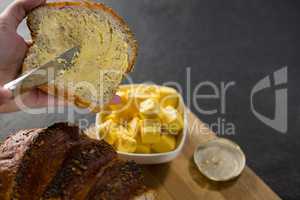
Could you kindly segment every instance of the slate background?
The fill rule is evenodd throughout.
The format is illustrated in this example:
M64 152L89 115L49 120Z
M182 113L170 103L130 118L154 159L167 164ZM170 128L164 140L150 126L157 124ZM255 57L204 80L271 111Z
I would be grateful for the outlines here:
M232 136L225 136L239 143L247 155L247 164L277 193L284 199L291 200L300 200L300 160L299 155L300 145L299 126L300 122L299 115L300 110L298 93L300 62L299 58L300 46L300 30L299 26L300 18L300 1L294 0L277 0L269 1L253 0L249 1L243 0L212 0L208 1L198 0L163 0L159 1L151 0L108 0L104 2L119 12L127 21L138 39L140 46L138 60L132 77L135 82L141 82L150 81L161 84L170 81L175 81L184 87L189 83L186 77L186 68L191 68L191 89L201 82L208 81L215 83L220 87L220 83L234 81L236 85L229 89L226 98L226 114L204 115L191 108L202 120L210 124L221 118L234 124L236 128L236 134ZM261 79L284 66L288 66L288 132L283 134L276 131L259 121L251 112L249 98L252 87ZM10 130L12 126L16 127L43 126L54 121L62 121L67 117L56 114L48 116L29 116L23 113L14 113L12 114L0 115L0 126L2 130ZM255 104L260 112L270 116L274 116L274 89L264 91L256 97ZM199 101L200 108L207 109L220 108L218 100ZM17 119L16 115L22 116L18 122L9 119ZM187 99L187 91L185 87L183 94ZM212 90L201 90L201 93L210 92Z

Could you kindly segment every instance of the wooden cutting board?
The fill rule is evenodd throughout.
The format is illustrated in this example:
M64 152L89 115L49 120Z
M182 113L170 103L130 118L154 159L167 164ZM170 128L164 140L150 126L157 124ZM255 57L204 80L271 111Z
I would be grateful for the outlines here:
M196 146L202 143L204 143L216 137L212 131L203 128L204 124L191 112L188 113L189 128L188 137L182 153L174 160L170 163L158 165L144 166L146 184L150 187L156 190L158 199L163 200L169 200L173 199L180 200L229 200L279 200L280 198L251 170L247 166L239 178L230 182L218 183L210 181L201 175L193 161L193 152Z

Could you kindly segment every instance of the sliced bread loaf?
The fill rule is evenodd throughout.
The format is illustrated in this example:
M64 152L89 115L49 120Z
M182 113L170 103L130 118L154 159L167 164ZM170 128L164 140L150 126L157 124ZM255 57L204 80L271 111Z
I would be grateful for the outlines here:
M89 107L93 110L96 111L111 100L124 75L132 70L137 54L137 43L124 20L111 9L100 3L82 2L58 2L54 3L49 3L32 11L28 16L27 23L31 32L33 43L29 49L23 64L23 72L33 68L44 64L53 59L68 49L76 46L80 46L80 52L74 61L71 69L63 71L55 76L55 80L47 84L40 87L40 89L50 94L58 96L73 102L78 106L83 107Z

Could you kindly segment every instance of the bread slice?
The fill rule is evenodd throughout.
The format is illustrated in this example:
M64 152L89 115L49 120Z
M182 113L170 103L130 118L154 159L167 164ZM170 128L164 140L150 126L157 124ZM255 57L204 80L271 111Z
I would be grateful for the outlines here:
M75 60L71 69L63 71L56 76L54 81L40 87L40 89L50 94L58 96L73 102L80 107L89 107L93 110L96 111L111 100L115 93L125 74L133 69L137 53L137 43L132 33L122 18L116 14L113 10L100 3L86 2L56 2L54 3L49 3L32 11L28 16L27 23L32 35L33 43L30 47L23 64L23 72L46 63L72 47L76 46L80 46L80 52Z
M142 170L136 163L120 160L117 156L117 154L111 146L104 141L93 140L82 134L78 127L74 126L70 126L66 123L59 123L46 128L23 130L11 135L4 141L0 145L0 200L20 199L25 200L43 200L47 199L66 200L115 199L152 200L156 198L156 193L144 185Z

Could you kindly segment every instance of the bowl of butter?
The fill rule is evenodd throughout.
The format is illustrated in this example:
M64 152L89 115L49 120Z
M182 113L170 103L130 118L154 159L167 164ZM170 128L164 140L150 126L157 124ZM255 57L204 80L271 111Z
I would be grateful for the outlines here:
M121 85L116 94L121 98L121 102L118 104L106 106L101 112L97 113L96 122L96 129L95 133L92 137L100 140L104 140L115 148L121 158L129 160L133 160L140 164L156 164L168 162L174 159L181 151L185 142L187 131L187 118L184 103L181 95L173 88L164 86L140 84L132 84L128 85Z

